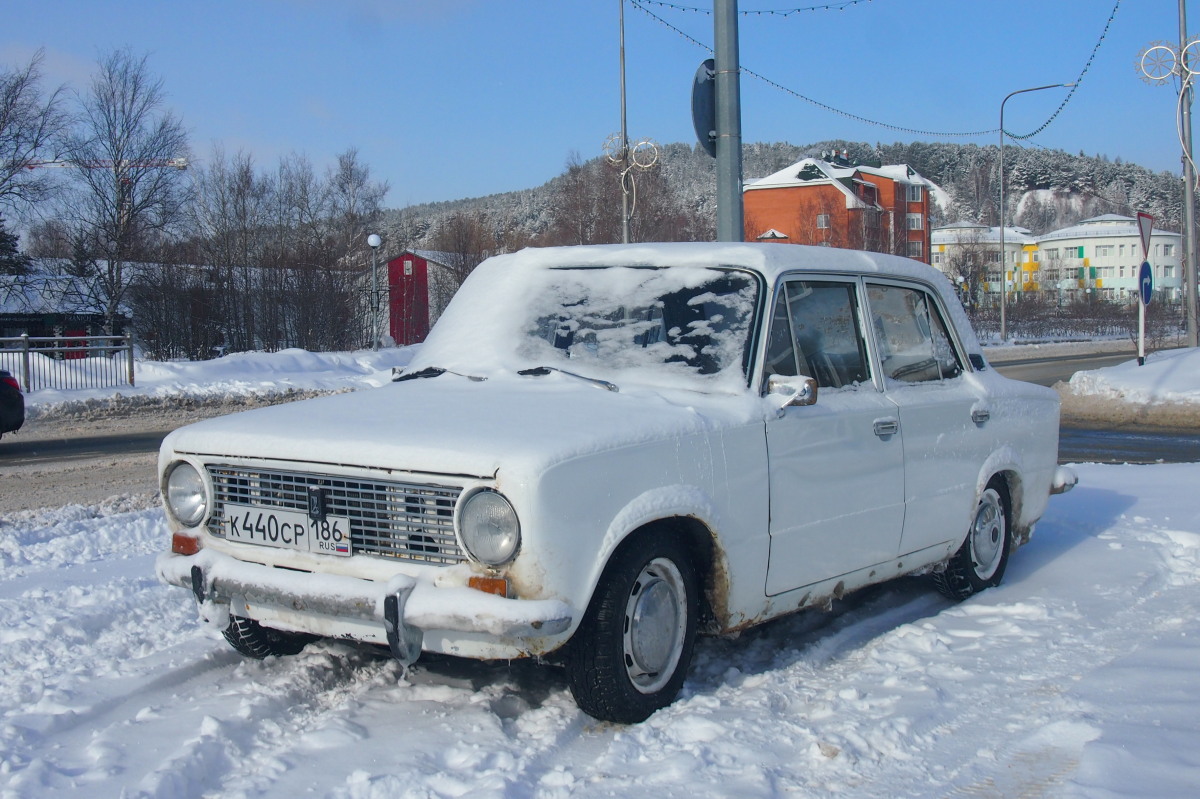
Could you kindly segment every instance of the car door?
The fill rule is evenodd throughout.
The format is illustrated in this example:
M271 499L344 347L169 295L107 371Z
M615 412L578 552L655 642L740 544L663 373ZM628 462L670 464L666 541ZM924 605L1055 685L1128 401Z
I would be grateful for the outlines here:
M905 524L899 554L907 554L958 538L965 534L975 502L976 481L988 448L986 427L990 413L977 387L967 378L964 358L933 291L922 285L871 279L865 281L870 316L886 393L898 409L905 453Z
M772 375L813 377L819 384L816 404L786 408L766 425L770 496L770 550L765 592L771 596L895 558L899 546L904 514L903 450L896 409L874 378L864 335L860 281L850 277L785 279L777 290L768 334L764 381Z

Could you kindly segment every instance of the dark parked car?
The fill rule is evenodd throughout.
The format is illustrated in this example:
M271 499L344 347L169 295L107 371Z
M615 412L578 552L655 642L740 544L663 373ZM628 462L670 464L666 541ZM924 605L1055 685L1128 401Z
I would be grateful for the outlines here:
M25 415L24 400L18 381L8 372L0 369L0 437L5 433L17 431L22 427Z

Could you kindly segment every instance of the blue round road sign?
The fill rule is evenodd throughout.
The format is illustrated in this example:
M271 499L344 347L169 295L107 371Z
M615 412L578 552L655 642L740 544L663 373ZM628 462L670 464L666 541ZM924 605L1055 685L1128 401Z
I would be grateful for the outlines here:
M1151 266L1148 261L1142 263L1139 272L1139 291L1141 302L1145 305L1150 304L1153 294L1153 274Z

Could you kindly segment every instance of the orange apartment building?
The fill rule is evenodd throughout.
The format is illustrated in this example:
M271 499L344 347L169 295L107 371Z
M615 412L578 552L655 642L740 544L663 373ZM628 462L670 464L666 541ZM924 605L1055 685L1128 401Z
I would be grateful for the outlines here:
M901 255L930 263L930 184L906 164L875 167L849 163L844 157L834 156L833 162L809 157L765 178L747 183L743 190L745 237L746 241L771 241L866 250Z

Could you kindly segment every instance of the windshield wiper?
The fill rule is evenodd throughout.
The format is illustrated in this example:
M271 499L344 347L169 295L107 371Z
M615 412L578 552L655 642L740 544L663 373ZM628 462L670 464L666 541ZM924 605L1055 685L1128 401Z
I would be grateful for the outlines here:
M409 380L431 377L436 377L445 373L453 374L464 377L473 382L482 382L487 378L476 376L468 375L437 367L428 367L411 373L404 373L402 370L399 374L394 367L393 372L392 382L399 382Z
M608 381L584 376L570 371L548 366L540 366L518 371L517 374L523 376L543 376L547 375L551 372L558 372L586 382L600 388L613 392L619 392L618 386Z

